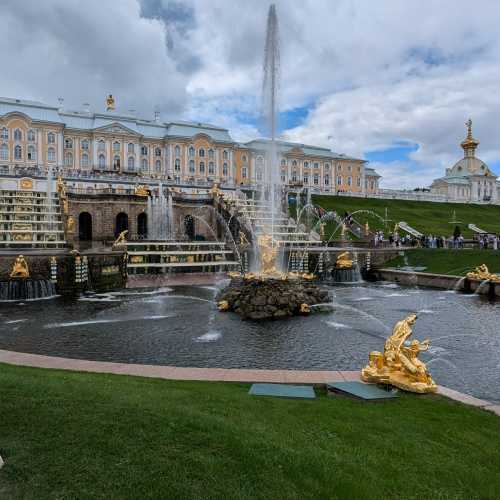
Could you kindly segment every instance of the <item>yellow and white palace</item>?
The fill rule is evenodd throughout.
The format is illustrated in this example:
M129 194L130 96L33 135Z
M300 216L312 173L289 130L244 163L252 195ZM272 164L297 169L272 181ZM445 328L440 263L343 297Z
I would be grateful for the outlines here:
M0 177L10 180L11 188L25 176L37 178L37 173L44 175L50 166L55 175L63 176L71 187L84 190L97 189L104 184L115 189L127 189L131 184L153 180L184 187L188 190L210 188L215 182L222 188L233 189L237 188L256 189L263 182L266 145L266 140L255 140L244 144L234 141L227 129L203 123L179 122L162 122L158 114L149 120L115 110L114 99L108 96L106 111L72 111L56 106L18 99L0 98ZM282 182L292 190L306 188L315 193L333 193L374 194L378 192L380 176L372 169L366 167L366 161L333 152L326 148L280 141L280 167Z

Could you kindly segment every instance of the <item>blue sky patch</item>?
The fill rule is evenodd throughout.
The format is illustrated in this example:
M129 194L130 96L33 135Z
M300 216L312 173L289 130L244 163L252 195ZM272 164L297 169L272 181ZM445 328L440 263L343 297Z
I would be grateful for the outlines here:
M418 144L414 143L404 143L402 144L393 146L384 150L370 151L365 154L365 159L371 162L388 163L396 161L410 161L409 155L414 152L418 150Z

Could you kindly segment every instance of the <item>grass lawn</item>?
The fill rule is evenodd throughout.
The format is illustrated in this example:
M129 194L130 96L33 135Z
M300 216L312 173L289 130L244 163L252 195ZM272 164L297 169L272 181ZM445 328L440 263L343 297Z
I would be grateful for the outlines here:
M405 252L406 262L404 257L400 256L387 262L383 267L402 267L408 265L413 267L422 266L426 267L425 272L454 275L463 275L467 272L482 264L486 264L491 272L500 273L500 251L488 250L476 250L428 249L412 249Z
M314 401L250 397L247 384L179 382L121 376L75 373L0 365L0 453L7 463L0 472L0 498L44 499L49 498L192 498L234 499L253 498L270 499L341 498L345 499L384 498L419 499L497 498L500 490L500 418L485 411L465 406L438 396L402 395L398 401L369 404L342 398L330 399L323 396Z
M385 208L388 212L388 217L391 221L388 225L388 229L392 230L397 222L404 221L424 234L431 234L450 237L453 233L455 225L448 222L452 220L452 211L456 212L456 220L462 222L458 224L465 238L472 238L472 233L467 227L469 223L475 223L479 228L500 234L500 206L467 204L443 203L379 199L333 196L317 196L312 197L313 204L321 206L327 210L334 210L341 215L347 212L351 213L357 210L370 210L385 218ZM372 229L383 229L383 223L375 217L364 214L360 214L354 217L362 224L368 221Z

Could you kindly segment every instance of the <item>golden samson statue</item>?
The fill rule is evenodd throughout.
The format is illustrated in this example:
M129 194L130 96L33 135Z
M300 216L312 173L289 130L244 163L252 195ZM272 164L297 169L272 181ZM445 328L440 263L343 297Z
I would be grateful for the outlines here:
M348 257L350 256L349 252L341 252L337 257L335 265L335 268L340 269L351 269L353 266L353 261Z
M10 278L19 279L24 279L29 278L29 272L28 265L23 255L19 255L14 262L12 270L10 274Z
M411 314L406 318L396 323L391 336L386 340L383 353L376 351L372 351L369 356L369 364L361 371L361 379L367 382L389 384L407 391L419 393L437 392L437 386L427 371L425 363L418 359L419 353L427 350L429 346L429 340L419 341L413 339L409 345L404 344L412 334L412 327L417 319L417 314Z
M475 268L474 271L467 273L466 276L469 279L474 279L483 281L487 280L496 282L500 282L500 275L491 273L485 263L480 266Z

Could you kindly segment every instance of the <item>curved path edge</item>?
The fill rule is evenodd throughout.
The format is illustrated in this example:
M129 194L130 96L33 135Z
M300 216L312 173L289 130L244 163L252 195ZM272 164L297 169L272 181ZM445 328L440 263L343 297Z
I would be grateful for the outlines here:
M350 381L360 381L360 371L320 370L313 371L295 370L237 369L181 367L161 365L134 364L85 360L25 353L5 350L0 350L0 363L13 365L86 372L136 376L174 380L237 382L251 383L256 382L324 385L331 382ZM465 404L491 411L500 416L500 406L491 403L440 385L437 393Z

